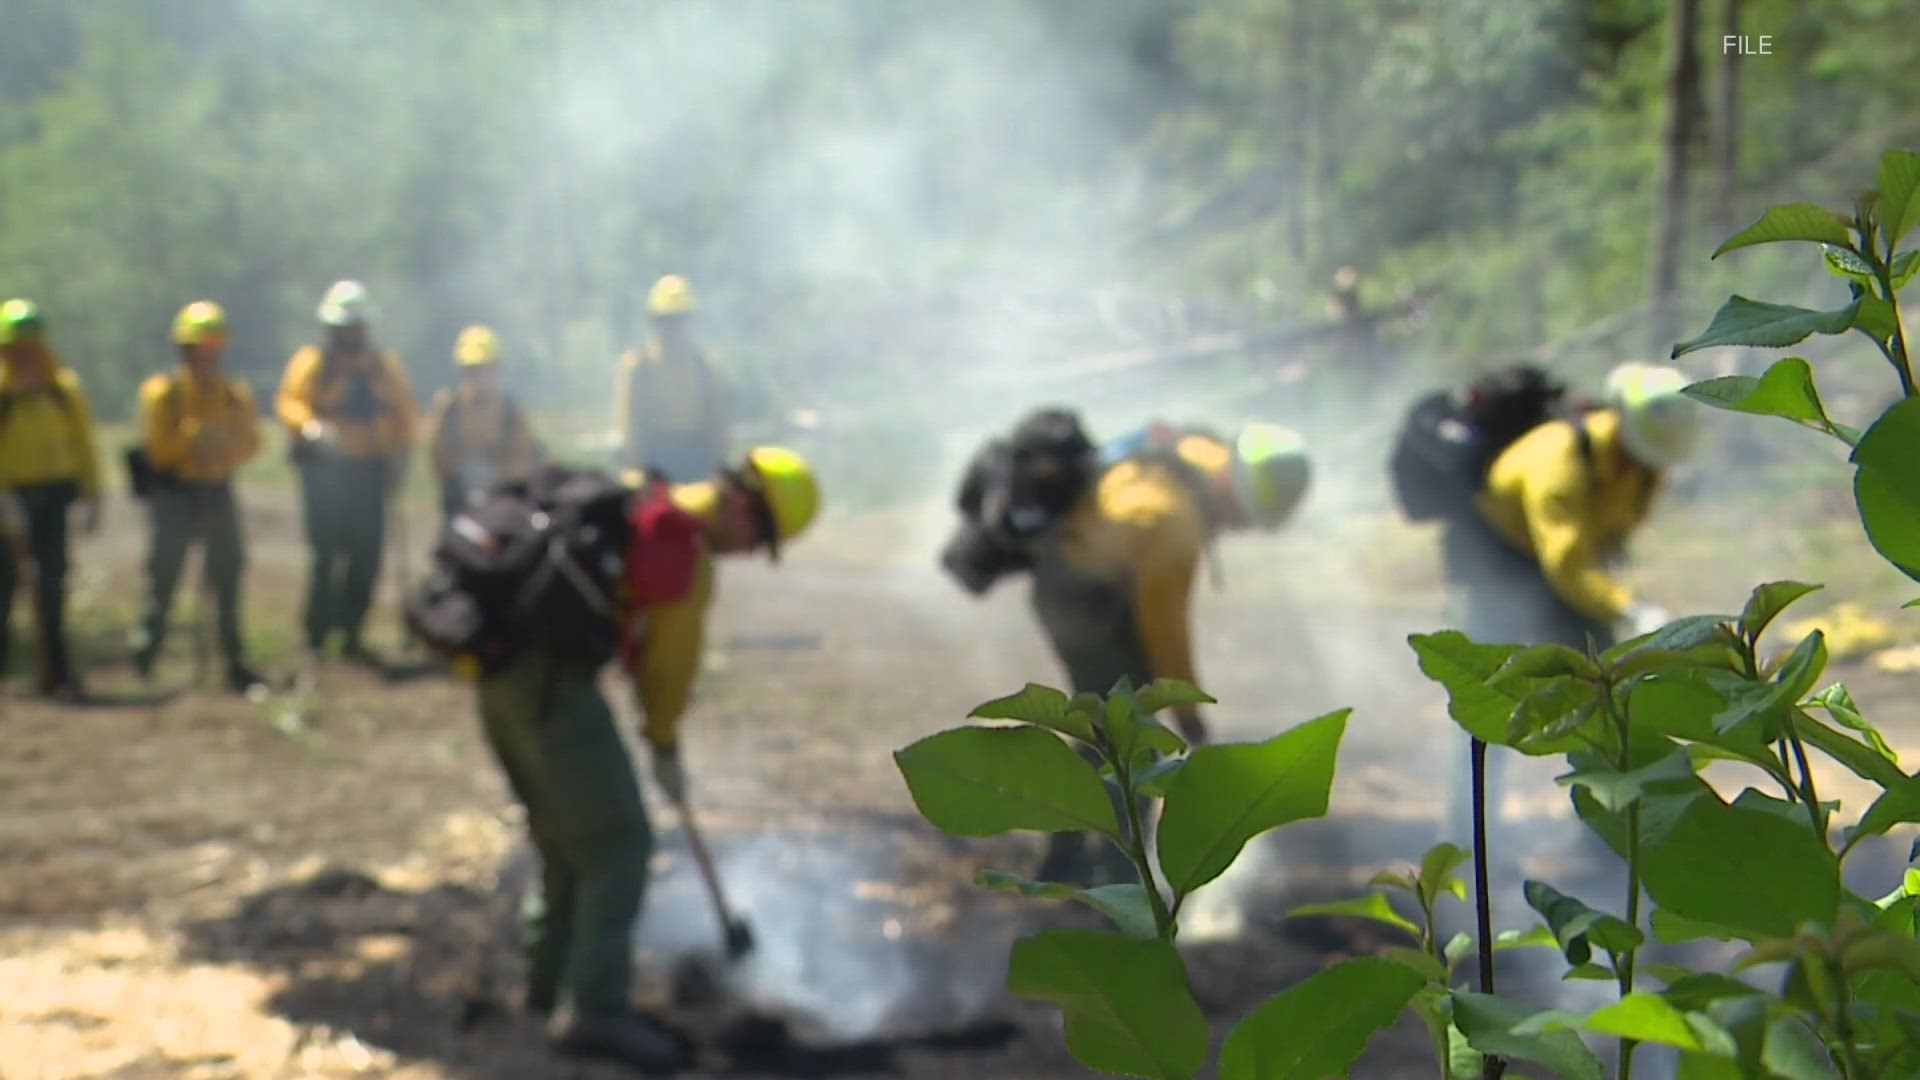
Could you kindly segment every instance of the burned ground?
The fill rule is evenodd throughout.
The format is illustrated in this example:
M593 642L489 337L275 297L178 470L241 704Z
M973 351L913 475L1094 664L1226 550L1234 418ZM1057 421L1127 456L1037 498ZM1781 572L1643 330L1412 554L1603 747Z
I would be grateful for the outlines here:
M84 549L79 618L104 706L63 710L8 696L0 773L0 1061L5 1077L595 1077L615 1072L553 1064L512 1004L517 962L506 945L516 882L525 875L515 812L476 735L465 690L436 676L392 683L352 670L330 671L314 701L238 702L188 687L187 634L155 694L135 686L107 629L124 626L138 587L138 537L113 531ZM977 867L1031 871L1039 851L1032 837L961 843L919 821L889 758L892 750L959 720L982 699L1056 676L1014 585L974 603L937 578L930 564L941 515L875 514L831 519L781 567L729 566L713 623L714 660L687 728L696 803L761 947L747 963L725 966L671 809L659 808L657 878L638 948L646 995L702 1046L710 1076L1063 1077L1085 1075L1063 1051L1050 1010L1010 998L1000 987L1008 943L1037 926L1085 922L1076 910L983 894L969 884ZM1252 739L1340 706L1355 707L1329 817L1274 835L1193 905L1183 935L1195 992L1219 1035L1261 1000L1335 959L1389 944L1378 932L1345 920L1281 920L1292 904L1354 893L1380 867L1412 860L1441 833L1456 740L1437 690L1420 679L1403 635L1439 624L1439 606L1417 543L1392 529L1336 537L1308 526L1293 537L1227 545L1224 590L1202 589L1197 635L1220 736ZM1545 762L1525 762L1511 774L1508 873L1587 881L1590 898L1604 901L1605 869L1579 841ZM253 508L255 636L268 654L285 642L300 570L287 507L270 499ZM1733 566L1675 536L1668 588L1673 608L1726 609L1781 558L1773 551ZM1902 679L1857 668L1839 672L1900 748L1920 740L1900 711ZM1424 1038L1407 1024L1375 1042L1359 1076L1426 1076ZM1834 776L1829 788L1857 809L1862 791ZM1503 923L1526 919L1512 888Z

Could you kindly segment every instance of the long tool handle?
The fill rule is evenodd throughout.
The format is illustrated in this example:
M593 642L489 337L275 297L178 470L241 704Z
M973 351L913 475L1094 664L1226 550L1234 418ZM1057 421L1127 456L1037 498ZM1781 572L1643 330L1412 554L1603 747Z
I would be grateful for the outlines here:
M708 891L718 919L722 926L725 941L729 955L738 956L751 949L751 940L744 924L737 919L727 901L712 854L698 828L688 800L683 798L676 801L691 852Z

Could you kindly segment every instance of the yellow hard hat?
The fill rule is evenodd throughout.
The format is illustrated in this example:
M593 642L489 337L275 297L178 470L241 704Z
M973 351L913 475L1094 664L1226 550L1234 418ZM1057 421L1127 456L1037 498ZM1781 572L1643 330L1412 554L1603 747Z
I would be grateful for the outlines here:
M678 275L667 275L658 280L649 292L648 305L650 313L656 316L682 315L692 312L695 306L692 290L686 279Z
M1291 516L1305 496L1310 480L1310 468L1302 438L1290 429L1274 424L1251 423L1243 427L1235 440L1231 478L1236 496L1247 516L1257 528L1275 530Z
M1672 468L1686 458L1698 436L1702 418L1699 407L1681 392L1690 382L1680 371L1666 366L1632 363L1619 365L1609 376L1606 388L1607 402L1619 412L1621 438L1631 456L1646 466L1656 469Z
M223 308L213 301L199 300L185 305L177 314L172 327L172 341L178 345L203 345L213 343L224 343L227 336L227 321Z
M9 299L0 304L0 345L42 339L45 334L45 320L40 308L35 302L25 299Z
M818 485L812 469L801 455L791 450L777 447L760 447L749 452L743 477L748 486L763 497L773 527L775 552L780 543L793 539L806 529L817 514L819 502Z
M499 343L496 333L486 326L474 325L463 329L458 336L454 349L454 357L458 367L482 366L496 362L499 357Z

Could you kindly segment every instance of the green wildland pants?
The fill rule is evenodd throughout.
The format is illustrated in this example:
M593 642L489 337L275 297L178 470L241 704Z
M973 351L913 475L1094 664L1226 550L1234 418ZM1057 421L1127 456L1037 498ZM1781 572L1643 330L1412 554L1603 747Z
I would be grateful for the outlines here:
M0 537L0 677L4 677L10 657L12 611L23 565L31 568L32 608L42 662L38 674L40 689L47 690L66 684L73 675L65 627L66 584L69 562L69 511L79 497L78 486L70 481L18 486L13 490L24 514L26 535L22 538Z
M351 645L358 642L372 604L382 562L390 465L384 458L352 459L323 454L303 464L300 476L304 515L311 560L304 621L309 646L318 650L337 632Z
M628 1012L633 934L642 905L653 838L635 774L610 706L596 684L597 668L530 651L479 684L479 703L486 734L516 796L525 808L529 833L542 867L538 884L529 892L524 910L529 1002L550 1009L563 991L581 1016L612 1016Z
M240 590L245 557L239 509L230 484L172 483L157 488L150 497L149 593L143 615L138 651L149 657L159 654L167 632L169 615L188 553L195 542L203 545L205 571L214 596L220 649L229 668L241 666L244 656L240 612Z

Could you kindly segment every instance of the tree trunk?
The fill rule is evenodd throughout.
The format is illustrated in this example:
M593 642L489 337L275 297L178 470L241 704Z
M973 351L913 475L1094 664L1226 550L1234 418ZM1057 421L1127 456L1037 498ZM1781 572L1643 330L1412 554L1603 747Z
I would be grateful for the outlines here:
M1697 38L1700 23L1698 0L1673 0L1668 31L1667 111L1661 171L1661 202L1652 269L1651 348L1656 356L1666 354L1677 335L1678 258L1687 238L1687 202L1690 156L1700 112L1700 69Z
M1736 203L1738 178L1739 106L1738 56L1725 55L1724 46L1716 75L1717 121L1714 144L1714 155L1717 178L1715 204L1715 229L1721 239L1731 235L1737 225ZM1722 37L1737 39L1741 32L1742 0L1722 0Z

